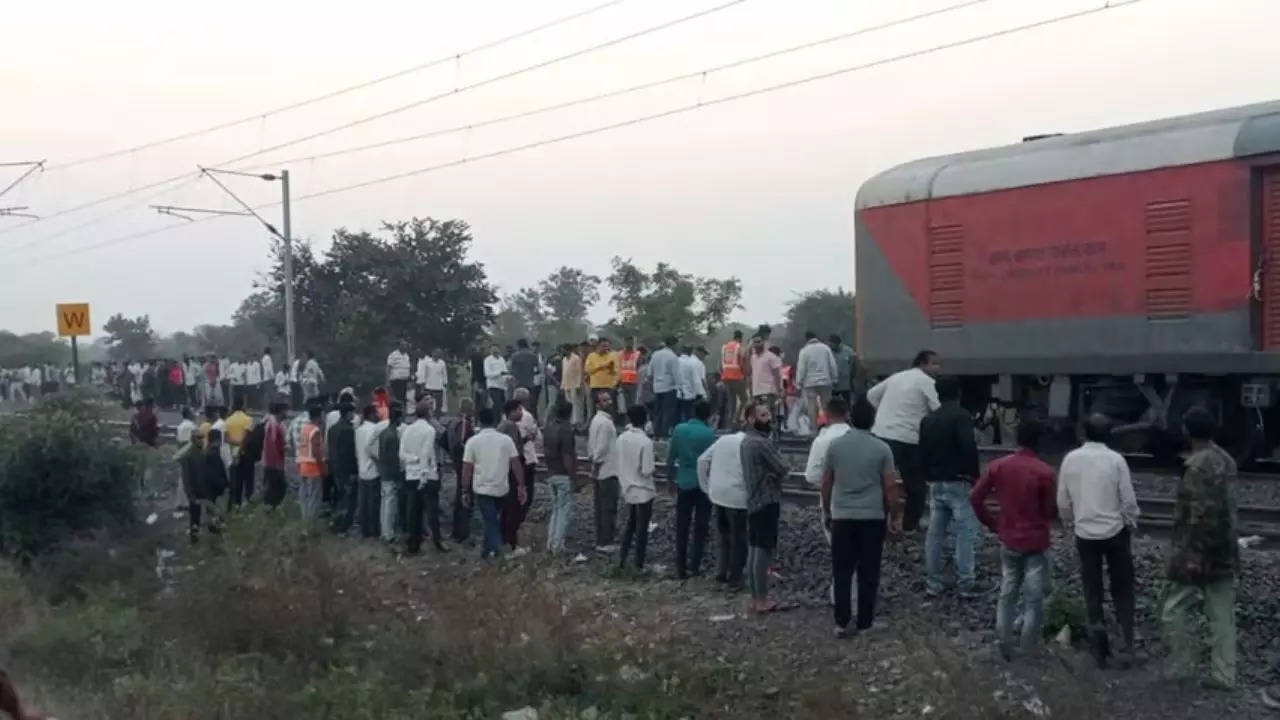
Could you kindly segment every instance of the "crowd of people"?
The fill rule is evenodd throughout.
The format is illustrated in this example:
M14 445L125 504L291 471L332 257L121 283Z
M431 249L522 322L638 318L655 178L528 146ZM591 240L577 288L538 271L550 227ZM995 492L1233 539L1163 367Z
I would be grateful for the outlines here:
M17 367L0 369L0 402L8 402L15 405L27 405L35 402L44 395L53 394L75 385L77 381L75 369L72 365L61 366L49 363L37 363Z
M570 543L575 492L585 483L592 495L594 549L630 572L645 572L649 530L662 470L675 497L675 577L701 576L713 518L718 556L710 563L716 582L749 592L748 610L765 615L779 606L770 596L770 569L778 544L783 486L792 472L776 441L788 379L777 354L759 334L744 342L739 334L722 348L718 371L706 374L704 354L669 337L652 352L629 341L616 353L605 337L561 348L547 360L536 343L521 341L506 354L496 345L482 358L473 391L445 415L448 366L429 352L413 367L403 343L387 359L386 383L361 405L351 387L329 397L303 390L303 411L289 419L293 399L283 384L268 389L264 422L246 412L262 396L231 390L230 413L210 387L202 422L188 409L177 432L184 490L190 502L192 539L254 496L255 465L262 464L263 503L279 507L294 476L302 518L311 526L398 544L414 555L428 537L439 553L470 538L478 514L480 556L487 559L527 554L520 534L533 500L541 461L550 502L545 550L554 555L589 552ZM796 361L793 385L818 431L802 475L821 494L820 527L830 544L835 636L844 638L873 627L886 537L920 532L927 515L923 585L929 596L948 592L943 571L947 536L954 536L955 593L974 600L992 593L978 578L975 558L981 525L991 529L1001 544L1001 575L994 612L1000 655L1009 659L1033 650L1041 637L1045 597L1052 586L1051 541L1058 522L1073 535L1088 618L1089 646L1099 665L1134 663L1134 566L1129 542L1140 516L1126 460L1107 446L1110 422L1098 415L1084 422L1085 442L1066 456L1057 472L1036 455L1042 426L1030 417L1018 423L1016 452L980 468L973 416L960 404L960 382L942 375L938 354L922 350L912 366L858 393L852 385L856 364L836 337L826 344L810 334ZM1213 442L1216 418L1196 407L1183 418L1192 448L1179 489L1162 619L1170 632L1171 663L1182 673L1192 664L1190 608L1202 603L1213 638L1208 683L1226 688L1236 682L1233 582L1238 571L1233 460ZM136 439L155 444L153 404L145 398L135 418ZM1108 585L1119 630L1119 649L1113 652L1103 613L1104 585ZM441 486L450 473L454 483L452 512L442 519Z
M652 349L629 337L618 351L608 337L592 336L582 342L563 344L547 356L538 342L518 341L514 347L490 346L488 352L473 351L470 360L472 398L477 407L501 408L519 387L531 394L535 415L542 399L548 409L561 400L571 406L570 422L580 430L590 424L596 392L606 391L619 414L636 405L644 407L655 438L667 438L676 425L693 417L695 404L705 401L711 408L711 423L720 431L736 427L743 422L748 401L757 398L768 405L778 430L808 436L817 428L823 403L833 395L851 398L857 375L857 361L852 349L834 334L825 343L809 332L793 364L785 362L782 348L769 344L770 328L763 324L748 343L740 330L720 348L717 359L706 348L668 336Z
M269 348L255 358L202 357L92 364L88 382L108 388L135 410L130 437L150 449L160 442L156 407L182 407L176 456L189 506L191 540L253 497L260 463L264 504L277 507L294 477L305 521L419 550L426 536L441 553L450 550L441 529L440 487L448 467L455 482L450 541L466 541L478 512L483 557L526 554L519 532L533 500L540 456L550 494L547 551L567 553L582 434L589 468L596 552L617 555L619 566L644 571L659 468L663 466L675 497L676 577L700 575L713 517L717 534L716 581L749 590L751 611L770 612L769 569L777 544L782 485L790 471L775 442L781 429L805 436L817 428L803 476L822 493L821 527L830 544L836 636L844 637L872 626L886 534L918 532L926 515L924 585L927 595L944 593L944 545L952 537L956 594L968 599L988 594L975 572L980 525L990 528L1001 541L1001 578L995 615L1000 653L1009 659L1037 643L1053 570L1048 554L1054 523L1061 522L1074 534L1089 625L1089 646L1098 663L1134 663L1134 568L1129 540L1140 514L1125 459L1107 446L1108 418L1093 415L1084 422L1085 443L1065 457L1057 473L1035 455L1041 426L1030 418L1018 424L1016 452L980 470L972 415L960 405L960 385L942 372L937 354L923 350L912 366L859 393L856 357L838 336L823 342L810 332L791 365L763 327L748 341L737 331L708 371L708 350L670 337L650 348L627 339L619 351L603 336L561 346L548 358L536 341L472 354L471 393L447 416L449 369L439 352L423 352L414 364L404 341L388 355L384 382L361 407L352 388L324 395L325 375L311 353L278 367ZM1209 683L1227 687L1235 683L1234 577L1237 570L1233 460L1213 443L1214 416L1196 407L1183 420L1193 446L1180 487L1163 618L1170 631L1174 665L1191 663L1189 608L1203 606L1213 638ZM34 365L0 371L0 399L23 404L76 384L75 368ZM1113 654L1104 619L1104 585L1109 586L1121 643ZM1021 617L1021 637L1014 639L1015 616Z

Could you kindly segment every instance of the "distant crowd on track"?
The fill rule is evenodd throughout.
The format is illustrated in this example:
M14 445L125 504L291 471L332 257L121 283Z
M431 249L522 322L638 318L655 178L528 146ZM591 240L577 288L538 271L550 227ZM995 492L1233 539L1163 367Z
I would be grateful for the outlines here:
M651 352L629 340L618 353L606 337L559 348L550 360L524 339L506 353L498 346L472 358L472 392L445 415L448 367L434 354L423 354L415 374L404 342L387 356L386 381L362 406L352 388L322 396L323 371L309 355L298 367L302 411L289 418L299 399L280 382L269 396L231 390L230 410L220 401L227 393L205 380L203 418L184 408L176 455L190 509L192 542L253 496L257 465L262 465L263 502L274 509L285 500L293 477L302 518L313 528L380 539L416 555L427 536L439 553L451 550L442 531L441 486L449 467L455 483L449 541L469 543L474 513L481 518L480 556L488 561L528 554L519 534L534 498L540 459L550 502L546 552L556 555L590 549L567 547L575 492L585 482L592 492L596 552L614 556L622 569L643 574L660 466L675 493L677 578L700 576L713 517L718 535L715 581L731 588L749 588L748 610L764 615L779 607L769 596L769 568L777 546L783 483L791 469L777 445L779 425L799 406L817 432L803 474L822 494L818 520L830 544L835 637L844 638L872 628L886 535L920 532L926 512L925 593L949 593L943 574L945 535L954 535L955 593L975 601L991 593L976 580L974 549L980 524L995 533L1001 543L1001 573L995 614L998 653L1008 660L1034 651L1041 640L1045 596L1051 586L1050 540L1059 521L1074 538L1087 613L1089 648L1098 665L1134 663L1134 564L1130 544L1140 514L1125 458L1107 446L1111 422L1099 414L1084 420L1084 442L1054 469L1037 456L1042 425L1031 417L1020 420L1015 452L980 469L973 418L960 404L960 382L942 375L939 355L922 350L912 365L862 392L855 391L856 361L837 337L824 343L811 333L790 367L761 333L744 342L740 333L721 349L717 371L706 373L706 352L668 337ZM1168 635L1170 673L1185 678L1196 674L1193 608L1202 607L1209 627L1211 660L1203 684L1226 689L1237 683L1234 611L1238 557L1234 459L1214 443L1217 419L1197 406L1182 418L1191 449L1178 489L1161 617ZM151 398L141 399L131 434L142 445L155 447L159 429ZM1108 585L1121 642L1113 649L1102 606ZM264 397L269 414L259 423L246 410ZM589 477L580 478L579 457L584 432Z

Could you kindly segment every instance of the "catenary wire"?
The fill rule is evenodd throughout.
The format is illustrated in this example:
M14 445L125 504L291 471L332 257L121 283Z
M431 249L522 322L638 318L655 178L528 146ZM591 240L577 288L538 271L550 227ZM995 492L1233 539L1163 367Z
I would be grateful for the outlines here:
M219 131L267 118L279 114L302 108L448 63L469 55L480 53L620 4L627 0L608 0L608 1L481 44L465 50L415 65L387 74L255 114L130 147L76 159L50 166L48 170L57 170L114 158Z
M627 127L696 110L799 86L868 69L1053 25L1138 3L1143 0L1110 0L1105 4L925 48L751 90L633 118L623 121L474 156L303 195L292 199L296 202L337 194L457 166ZM152 235L189 224L185 223L130 234L82 247L72 248L32 259L33 264L102 248ZM279 202L256 205L256 209L278 206ZM197 222L222 216L196 219Z
M325 159L483 128L622 96L717 73L834 43L878 31L915 22L989 2L993 0L965 0L951 5L843 33L706 68L640 84L501 116L397 138L249 166L256 169Z
M361 117L346 123L236 157L218 162L215 166L224 167L274 151L312 140L371 122L475 89L515 77L673 27L739 5L747 0L731 0L725 3L668 21L559 56L510 71L372 115ZM0 231L3 235L39 222L182 180L189 177L191 173L183 173L127 190L83 203L36 220L29 221Z

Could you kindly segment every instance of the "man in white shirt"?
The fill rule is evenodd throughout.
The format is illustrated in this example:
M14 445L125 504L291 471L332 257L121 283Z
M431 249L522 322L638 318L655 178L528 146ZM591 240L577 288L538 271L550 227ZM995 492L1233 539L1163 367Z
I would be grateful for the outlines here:
M445 413L445 390L447 383L447 365L439 356L439 351L434 349L421 358L417 367L417 381L420 397L428 397L433 400L436 413Z
M273 399L273 392L280 393L276 375L276 371L270 347L265 347L260 361L262 405L265 409L269 409Z
M194 407L198 405L199 399L197 389L197 382L203 375L203 369L196 359L189 356L184 356L184 381L186 397L186 401L188 405ZM98 382L95 376L95 385Z
M476 416L482 430L466 442L463 453L463 498L466 505L477 504L484 522L484 539L481 558L500 557L502 545L501 513L504 499L509 491L508 475L514 474L518 481L516 486L522 500L524 495L523 466L520 454L511 438L495 429L497 411L490 408L481 408Z
M258 360L250 358L244 365L245 369L245 388L247 396L246 406L250 408L263 407L263 400L269 400L269 393L264 393L262 369Z
M697 399L706 394L705 383L705 366L692 355L692 347L686 345L681 349L681 353L678 359L676 395L677 399L677 424L692 419L694 405Z
M368 539L377 537L381 534L384 540L394 539L394 528L383 528L379 534L381 497L381 485L378 461L378 443L380 434L388 425L387 421L379 421L377 407L371 404L365 407L362 412L362 422L354 431L359 483L358 495L359 520L362 538Z
M716 582L729 584L733 588L742 588L748 549L747 524L747 493L741 458L741 447L746 435L740 431L719 437L698 459L699 482L715 507L718 536L717 549L718 557Z
M828 448L835 439L842 436L852 430L847 422L848 414L848 403L841 397L837 396L830 399L826 406L828 424L820 430L817 436L811 443L805 470L805 481L812 489L820 489L826 468L825 463ZM831 541L831 534L828 520L820 502L817 513L820 527L829 546ZM834 606L834 583L830 591L830 601ZM853 592L856 598L856 586Z
M638 571L643 571L648 539L648 532L656 490L654 482L655 463L653 443L643 430L647 421L647 411L643 406L635 405L627 409L629 425L616 441L619 489L627 510L627 520L622 539L619 568L624 568L633 540L635 545L635 566Z
M392 400L403 403L407 401L407 391L411 373L411 363L408 351L408 342L402 338L396 347L388 356L386 362L386 372L387 386Z
M290 394L290 384L288 375L282 368L275 373L274 382L276 394L284 396L287 400L283 401L287 404L292 402Z
M530 409L534 401L533 396L528 388L520 387L514 391L514 399L521 403L522 411L519 419L516 423L520 436L525 440L521 446L523 462L525 467L526 499L522 504L522 511L527 514L535 495L534 478L538 461L537 448L542 445L542 433L535 416Z
M246 368L245 364L238 361L234 361L229 364L229 376L231 388L231 392L229 396L231 405L233 406L242 399L247 400L245 396L246 384L245 386Z
M1119 658L1122 667L1133 662L1135 582L1129 530L1137 527L1139 510L1127 463L1123 457L1105 444L1110 434L1110 421L1105 415L1093 414L1087 418L1084 427L1086 442L1065 456L1060 467L1057 498L1060 517L1067 528L1073 530L1080 563L1082 586L1089 622L1089 638L1091 651L1100 667L1104 667L1110 653L1103 609L1103 563L1107 566L1116 619L1121 628L1124 645Z
M221 387L222 395L225 404L229 405L233 403L234 399L232 389L231 368L232 364L229 358L224 355L218 358L218 376ZM140 380L140 371L138 376Z
M838 366L833 352L828 345L820 341L812 331L805 331L806 343L799 352L796 364L796 385L803 391L810 421L810 427L817 427L817 417L821 409L831 397L832 390L839 376Z
M868 401L877 408L872 434L887 443L893 453L895 466L901 476L906 496L903 519L903 530L909 532L917 530L925 508L928 492L927 484L919 460L918 446L920 425L925 416L942 406L936 393L935 380L941 370L939 355L931 350L922 350L915 357L912 368L898 372L871 388L867 394Z
M670 335L664 341L664 345L654 352L649 364L649 370L653 387L655 412L654 425L655 437L666 438L677 423L678 412L679 360L675 352L678 339Z
M501 412L506 400L506 392L508 376L508 370L506 360L502 357L500 347L495 344L491 346L489 355L485 357L483 364L486 386L491 406L497 414Z
M193 434L197 427L194 421L195 416L190 407L184 407L181 412L182 420L176 428L176 442L181 447L189 443Z
M615 543L617 506L619 491L619 470L616 445L617 433L612 412L612 399L609 391L599 391L593 398L597 411L590 424L588 435L588 451L592 465L592 476L595 480L593 496L597 552L611 553L617 549Z
M308 351L305 355L305 361L302 367L300 378L301 389L304 402L319 396L321 387L325 380L325 376L313 354Z
M401 433L399 453L406 481L410 489L407 499L408 529L408 550L410 554L418 554L423 536L423 513L425 508L433 544L438 551L447 553L440 530L439 509L440 474L437 460L436 445L437 433L434 425L430 422L431 412L429 401L421 399L415 407L414 422L404 427Z

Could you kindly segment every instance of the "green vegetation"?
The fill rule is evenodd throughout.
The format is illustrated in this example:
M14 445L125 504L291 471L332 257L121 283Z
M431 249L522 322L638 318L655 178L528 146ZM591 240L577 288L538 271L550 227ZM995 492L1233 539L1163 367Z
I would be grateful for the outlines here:
M0 553L17 559L21 564L29 564L38 556L54 548L74 534L127 522L133 517L139 454L119 440L119 433L104 430L105 414L92 393L85 391L51 397L26 414L0 417Z

